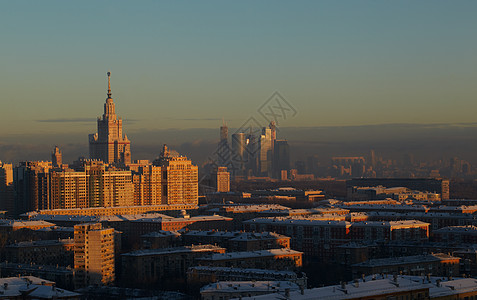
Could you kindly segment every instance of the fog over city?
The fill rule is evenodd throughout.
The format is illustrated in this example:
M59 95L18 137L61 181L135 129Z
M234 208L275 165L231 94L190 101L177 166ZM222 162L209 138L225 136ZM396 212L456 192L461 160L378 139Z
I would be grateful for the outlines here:
M366 156L372 148L380 155L388 159L401 159L403 154L414 154L415 159L425 161L440 159L448 159L457 156L472 163L477 162L473 149L477 148L477 141L474 137L477 133L477 123L443 124L386 124L355 126L315 127L279 127L277 137L289 140L291 148L291 161L296 160L304 156L317 155L319 159L328 160L333 156ZM129 138L135 142L131 147L133 154L133 159L147 159L152 160L159 155L162 144L166 144L191 158L194 163L200 165L206 161L216 150L219 133L218 127L222 121L217 121L217 128L145 130L132 132L128 131L126 121L124 126ZM85 126L85 132L72 134L6 135L0 136L0 150L3 162L15 162L29 160L49 160L53 145L57 145L62 149L65 162L71 162L82 156L87 157L88 153L87 134L90 130ZM87 123L91 128L95 121ZM229 128L231 133L237 129Z

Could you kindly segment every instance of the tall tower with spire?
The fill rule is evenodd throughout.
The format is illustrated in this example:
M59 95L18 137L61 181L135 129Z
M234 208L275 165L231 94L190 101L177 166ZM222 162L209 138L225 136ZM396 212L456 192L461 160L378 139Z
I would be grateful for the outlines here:
M89 146L90 158L101 160L107 163L122 165L127 165L131 163L130 142L125 134L123 137L122 126L122 119L117 117L115 113L115 103L113 102L111 90L111 73L108 71L108 89L107 98L104 107L104 112L102 118L98 116L97 125L97 133L91 134L89 136Z
M61 151L60 151L58 146L55 146L55 147L51 155L52 159L52 163L53 167L61 167L62 163L62 156Z

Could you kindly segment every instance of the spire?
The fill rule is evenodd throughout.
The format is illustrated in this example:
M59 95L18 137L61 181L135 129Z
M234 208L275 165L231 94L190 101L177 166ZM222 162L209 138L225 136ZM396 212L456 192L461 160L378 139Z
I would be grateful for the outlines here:
M108 80L108 95L107 93L108 98L111 98L111 87L110 80L111 72L109 71L107 72Z

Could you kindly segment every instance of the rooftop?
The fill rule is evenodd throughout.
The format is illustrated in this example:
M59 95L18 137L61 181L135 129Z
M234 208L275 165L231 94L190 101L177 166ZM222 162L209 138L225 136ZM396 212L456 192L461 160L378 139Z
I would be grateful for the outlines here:
M291 291L295 291L300 288L294 283L287 281L220 281L205 286L200 289L201 294L221 292L219 293L253 292L266 292L273 293L281 291L285 291L285 289L289 289Z
M187 236L195 236L200 237L204 236L215 237L221 237L228 238L232 240L252 240L269 239L284 238L285 236L279 234L268 232L263 232L257 233L237 231L219 231L211 230L207 231L193 230L189 230L182 235Z
M128 253L122 254L122 256L145 256L162 255L182 253L199 252L219 251L221 250L225 251L225 249L217 246L211 245L191 245L193 246L174 247L170 248L150 249L133 251Z
M216 253L209 255L211 256L201 258L201 260L214 261L227 260L251 258L262 257L271 257L285 255L300 255L304 253L294 250L281 248L282 249L272 249L266 250L250 251L238 252L220 253Z
M154 237L160 237L175 236L179 236L181 235L179 232L175 231L157 230L159 231L151 232L150 232L141 236L141 237L145 238Z
M477 227L472 225L467 225L469 226L453 226L445 227L435 230L434 229L434 233L466 233L464 232L471 234L477 234Z
M0 227L30 227L39 226L50 227L55 225L55 224L40 220L41 221L31 221L17 220L4 219L0 220Z
M0 278L0 294L2 298L21 298L23 294L27 293L32 299L51 299L75 297L79 297L80 294L62 289L56 287L52 285L46 285L46 283L52 283L37 277L30 276L25 277L18 277Z
M435 253L437 254L419 255L413 256L393 257L389 258L373 259L363 262L359 263L353 265L353 267L376 267L383 266L400 265L404 265L416 263L432 262L452 260L460 260L460 258L441 253Z
M197 271L223 272L238 273L244 273L267 274L278 274L286 276L291 276L293 277L298 275L296 273L292 271L282 270L256 269L250 268L242 268L222 267L200 266L196 266L195 267L191 267L188 271L196 270Z
M58 245L68 245L74 244L74 239L59 239L57 240L48 240L28 241L19 242L12 244L10 244L5 247L9 248L17 248L38 247L42 247Z
M314 300L318 299L331 300L352 299L372 297L372 296L391 295L401 292L417 290L427 290L433 285L429 284L422 284L422 281L417 282L399 277L395 281L392 279L382 279L363 282L359 282L358 284L352 284L336 285L319 288L309 289L304 290L303 294L299 291L290 291L289 299L300 300ZM241 298L244 300L246 299L267 300L284 299L283 293L279 294L276 293L259 296Z

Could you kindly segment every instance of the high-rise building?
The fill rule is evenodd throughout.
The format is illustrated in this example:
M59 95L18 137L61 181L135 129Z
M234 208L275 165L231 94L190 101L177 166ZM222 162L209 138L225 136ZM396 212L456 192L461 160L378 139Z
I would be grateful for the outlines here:
M162 152L159 158L152 163L155 166L161 167L162 180L161 185L162 196L161 200L162 204L198 204L198 167L193 165L187 157L179 155L176 151L172 151L168 149L167 145L164 144Z
M127 165L131 163L130 142L125 134L123 137L122 126L122 119L117 117L115 113L115 105L112 98L110 80L110 72L108 72L108 90L106 102L104 105L104 113L102 117L97 119L97 133L89 135L89 144L90 158L100 160L107 163L119 165Z
M113 283L115 279L114 239L114 228L103 229L101 223L92 224L92 222L74 226L74 257L75 279L75 288L80 288L92 285L107 285Z
M229 192L230 190L230 174L231 173L227 172L227 167L218 167L216 171L213 175L213 179L215 187L217 192Z
M149 164L144 166L139 166L137 171L133 173L134 195L134 205L158 205L163 204L163 194L162 190L163 184L163 180L162 167Z
M272 161L273 153L272 146L271 129L266 127L262 129L262 135L260 135L258 146L259 146L259 176L270 176L272 169Z
M245 148L246 150L244 155L244 159L246 167L245 168L245 172L247 176L255 175L258 173L259 163L259 146L257 142L257 138L252 134L253 131L251 127L250 129L250 133L246 135L245 145L246 144Z
M245 167L245 162L246 162L245 158L246 146L247 146L245 133L236 133L232 135L232 161L234 165L234 167L235 173L231 175L235 175L242 176L244 175Z
M286 170L287 172L290 168L290 155L289 146L287 140L275 140L274 142L273 163L273 167L274 177L277 178L281 178L281 171Z
M230 164L231 154L231 150L228 141L228 128L225 122L223 120L223 124L220 128L220 140L218 144L217 154L218 158L217 162L219 166L226 166Z
M115 168L106 166L104 163L95 161L84 161L84 170L89 182L88 190L89 194L89 207L96 207L128 206L133 205L133 187L131 171L127 171L119 170Z
M0 161L0 210L6 210L8 215L14 213L14 198L13 175L13 168L12 164L5 164Z
M50 172L50 204L48 209L59 209L82 208L89 207L89 195L87 187L89 186L89 182L85 172L77 172L68 168L67 170L55 171Z
M128 206L133 205L133 187L131 171L119 170L100 161L82 161L81 165L77 165L77 170L66 168L61 169L41 170L33 173L31 168L21 172L27 175L26 179L30 178L30 197L34 197L39 198L35 201L29 201L38 204L29 208L28 210L48 209L65 209L95 207L103 207ZM19 184L23 183L20 179Z
M52 159L52 166L56 168L59 167L61 167L62 163L62 155L60 151L58 146L55 146L55 147L51 155Z
M30 211L42 209L48 209L50 200L49 197L49 173L52 168L51 162L35 161L29 161L27 162L20 162L19 166L15 167L13 170L13 178L15 194L15 215Z

